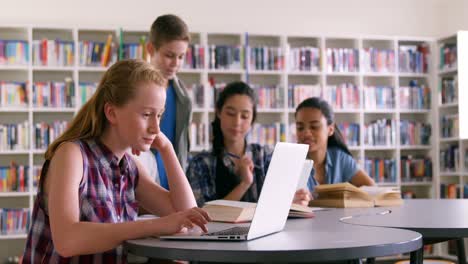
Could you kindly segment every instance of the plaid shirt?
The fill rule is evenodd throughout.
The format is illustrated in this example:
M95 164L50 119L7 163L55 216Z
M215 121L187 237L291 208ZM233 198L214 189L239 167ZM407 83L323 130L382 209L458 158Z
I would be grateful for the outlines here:
M212 152L203 152L193 157L189 163L186 174L191 186L199 208L203 206L205 202L222 198L217 196L216 189L216 169L217 157L212 154ZM254 175L252 184L244 197L244 201L257 202L272 155L272 149L267 146L263 147L257 144L248 144L246 147L245 155L251 157L254 164ZM234 174L235 168L235 164L226 152L223 155L223 160L224 164L229 171Z
M138 181L138 171L136 166L129 154L125 154L120 163L111 151L103 144L95 140L87 140L85 141L75 141L80 147L83 158L83 176L79 188L79 199L80 221L84 222L115 223L136 220L138 207L135 197L135 191ZM76 256L68 258L61 257L56 250L52 240L46 197L43 191L43 183L48 169L49 161L44 164L39 185L37 197L34 204L32 224L28 236L25 252L23 258L23 263L126 263L126 255L121 245L114 249L98 254Z

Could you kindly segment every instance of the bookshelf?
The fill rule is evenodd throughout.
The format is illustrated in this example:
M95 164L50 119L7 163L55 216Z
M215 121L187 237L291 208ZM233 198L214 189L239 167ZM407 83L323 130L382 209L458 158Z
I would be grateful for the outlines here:
M437 130L435 131L438 141L435 147L438 154L437 155L436 170L440 173L436 183L437 189L437 197L441 199L464 199L468 197L468 152L468 136L466 132L466 124L458 118L466 115L466 106L460 103L460 98L466 98L466 75L468 72L466 65L466 49L468 32L464 31L460 31L455 34L440 38L436 40L437 50L437 59L436 63L437 67L436 82L438 86L436 109L436 120ZM441 255L448 257L454 257L456 252L454 243L443 243L440 247ZM465 246L468 242L465 238Z
M388 175L379 177L377 181L380 185L399 185L404 192L410 192L418 198L438 197L437 188L432 187L438 177L402 176L402 156L407 164L426 158L436 164L434 146L438 145L433 117L435 108L421 103L417 96L425 91L430 93L427 97L435 97L431 62L436 50L432 48L436 40L429 38L418 38L375 36L334 36L320 35L300 36L270 35L249 33L203 32L194 32L186 62L177 76L183 80L192 96L193 106L193 120L191 136L191 151L196 152L210 149L210 124L214 117L214 100L217 89L232 81L246 81L263 97L259 100L257 124L250 137L268 145L280 140L295 142L294 111L299 102L310 96L321 96L333 102L336 120L346 133L350 150L363 169L376 160L385 167ZM26 168L27 191L10 191L0 192L0 208L10 207L32 209L35 190L33 180L37 175L43 162L44 145L37 147L35 131L42 127L54 129L55 135L61 131L61 125L70 120L94 90L101 76L108 66L120 58L143 58L146 29L112 28L78 28L11 26L0 26L0 40L18 41L15 46L24 46L11 63L2 62L0 51L0 82L14 83L14 94L27 93L27 101L21 101L20 95L18 101L0 104L0 124L18 124L26 122L24 136L27 143L22 148L0 149L0 166L8 166L12 160ZM414 130L419 129L418 124L431 124L433 133L429 141L423 143L413 137L402 144L403 126ZM45 87L60 94L65 94L62 104L38 103L38 95L47 96L38 92ZM40 51L43 43L62 50L56 59L41 60ZM409 62L419 47L426 47L430 52L417 58L426 57L427 62ZM24 241L25 234L0 235L0 244L7 244L12 240ZM92 55L93 48L104 49L109 42L107 63ZM392 129L380 132L384 139L377 145L370 129L379 130L379 125L385 127L392 125ZM20 256L22 248L15 248L0 252L0 256L15 254ZM118 51L118 45L126 47L125 52ZM54 125L54 120L63 122ZM446 105L449 110L455 106ZM1 86L0 91L7 89Z

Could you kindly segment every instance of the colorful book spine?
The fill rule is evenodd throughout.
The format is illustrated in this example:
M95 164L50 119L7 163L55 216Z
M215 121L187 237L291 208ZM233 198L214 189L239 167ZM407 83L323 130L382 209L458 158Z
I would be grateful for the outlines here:
M432 162L431 158L427 157L414 157L410 155L402 156L400 161L401 179L402 182L432 182Z
M29 59L29 42L22 40L0 40L0 65L28 65Z
M399 50L399 71L403 73L412 73L423 74L428 73L429 57L429 46L426 44L420 44L418 45L400 45Z
M193 105L197 107L203 107L204 105L204 93L205 93L203 84L192 84L190 87L190 85L186 87L187 89L188 94L191 100Z
M442 138L449 138L458 137L459 125L459 118L458 114L453 114L449 115L445 115L440 118L440 133Z
M88 101L95 92L97 88L98 84L99 83L91 83L81 82L79 83L80 97L80 104L83 105Z
M359 146L360 136L360 125L357 123L343 122L338 124L338 127L344 138L346 146Z
M190 128L190 137L191 149L197 149L204 148L206 143L205 144L206 140L205 135L206 124L202 123L192 122Z
M400 92L399 97L400 95L400 109L424 110L430 109L431 105L431 92L430 88L426 85L422 84L423 85L418 85L418 80L412 80L409 82L409 86L400 86L399 90Z
M450 172L459 171L460 167L460 153L458 144L452 144L442 147L441 147L439 155L440 159L440 164L439 164L441 173L442 172Z
M439 69L441 70L445 70L455 68L457 65L457 45L454 43L444 43L444 44L440 46L440 60Z
M29 230L30 220L30 209L24 208L16 209L18 208L0 208L0 218L1 234L4 235L25 234Z
M380 73L393 73L395 70L395 54L394 50L381 50L374 48L365 48L362 52L362 57L363 67L365 72Z
M33 85L33 95L32 99L34 107L42 107L65 108L70 108L75 107L75 88L74 81L70 78L66 78L64 82L35 82Z
M247 141L253 143L257 143L261 145L266 145L273 146L282 139L286 138L285 132L284 124L276 122L272 124L263 124L255 123L252 128L247 137Z
M0 107L21 107L26 108L28 105L28 91L26 82L14 82L0 81Z
M327 48L326 52L327 58L327 71L331 73L335 72L336 73L348 73L359 72L359 50L352 48Z
M243 54L244 50L241 45L234 46L226 45L210 45L208 48L209 61L208 65L210 69L235 70L243 69L244 67Z
M29 133L30 129L28 121L23 121L25 122L20 123L0 124L0 151L13 150L20 150L25 151L29 149Z
M34 129L34 133L33 137L34 143L34 149L45 149L57 138L65 131L68 126L69 121L62 121L58 120L51 123L41 122L35 124Z
M102 67L106 67L116 62L118 54L117 46L112 40L112 35L109 35L106 42L84 41L79 41L79 65L81 66Z
M26 192L28 189L28 166L22 165L17 164L16 162L12 161L9 166L0 166L0 192Z
M386 147L394 146L396 142L396 121L393 119L380 119L366 124L364 134L365 144L369 146L388 146Z
M457 184L451 183L441 183L440 186L440 198L443 199L456 199L461 198L460 188Z
M205 67L205 47L201 45L197 44L190 44L187 50L184 60L183 68L188 69L204 69Z
M431 123L425 123L416 121L408 120L400 120L400 145L430 145L431 131Z
M283 108L283 98L282 87L279 85L264 85L250 84L250 87L256 92L257 100L257 108L262 109L268 109Z
M375 183L396 183L396 160L392 159L376 158L366 158L365 163L365 169L369 176L374 179Z
M43 39L41 40L33 40L32 45L32 53L33 65L40 66L74 66L74 43L71 41L63 41L58 39L56 40Z
M322 88L319 84L296 84L292 85L289 85L288 90L288 107L291 108L295 108L304 100L311 97L322 97L323 93Z
M364 102L365 108L370 110L383 109L395 109L395 104L394 87L382 86L367 86L363 88L364 98Z
M456 75L454 76L446 77L442 77L442 78L439 84L439 104L444 104L457 103L458 101L458 76Z
M283 70L285 64L284 53L281 47L272 47L262 46L250 47L248 46L246 50L246 56L248 60L248 70Z
M316 47L306 46L302 47L290 48L289 59L289 70L292 71L316 72L320 72L320 49Z
M323 99L330 103L334 109L359 109L360 105L360 94L358 86L351 83L343 83L338 85L328 85L323 91Z

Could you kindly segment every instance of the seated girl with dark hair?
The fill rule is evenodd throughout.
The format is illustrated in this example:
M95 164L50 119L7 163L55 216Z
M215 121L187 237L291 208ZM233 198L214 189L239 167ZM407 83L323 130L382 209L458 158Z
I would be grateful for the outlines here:
M222 199L252 202L257 202L260 194L272 154L271 148L257 144L250 144L246 142L246 137L256 118L256 107L254 91L246 84L242 82L234 82L227 85L220 94L216 104L216 115L212 125L213 138L212 140L213 148L211 152L203 152L195 156L190 162L186 173L198 205L203 206L205 202L217 199ZM296 192L293 202L307 205L311 197L307 190L301 189Z
M329 184L345 182L349 182L358 187L364 185L375 185L374 181L364 170L360 169L344 142L342 135L335 123L333 111L331 107L325 100L316 97L312 97L305 100L299 104L295 113L297 142L309 145L308 159L314 160L314 166L309 179L308 184L309 190L313 191L314 187L319 184Z

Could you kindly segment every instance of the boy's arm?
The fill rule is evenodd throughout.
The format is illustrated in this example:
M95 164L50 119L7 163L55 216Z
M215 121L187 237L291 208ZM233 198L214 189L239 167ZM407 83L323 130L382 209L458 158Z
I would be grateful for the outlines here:
M170 191L165 190L154 183L154 180L149 177L144 168L138 163L140 175L139 182L137 188L137 198L142 204L144 208L152 212L159 210L159 215L166 215L172 212L184 210L191 208L196 207L195 199L191 188L178 160L171 143L163 133L159 133L152 145L161 155L166 172ZM156 200L158 204L155 204Z

